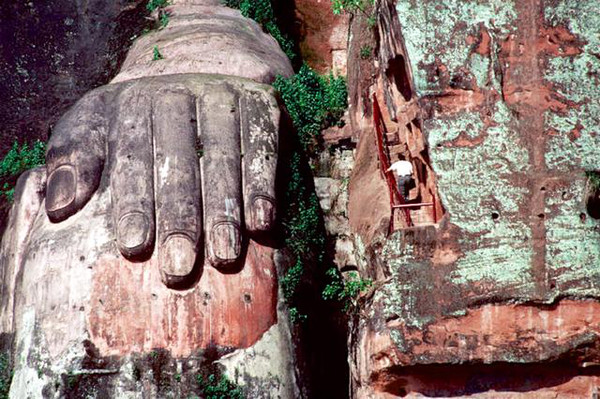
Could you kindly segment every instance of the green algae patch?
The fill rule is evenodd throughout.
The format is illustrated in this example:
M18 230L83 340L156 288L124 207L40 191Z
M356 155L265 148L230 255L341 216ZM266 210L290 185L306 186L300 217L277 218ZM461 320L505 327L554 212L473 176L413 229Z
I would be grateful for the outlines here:
M546 262L549 273L562 295L585 296L599 296L600 289L600 223L586 214L586 195L584 170L600 170L600 140L598 127L600 123L600 60L598 53L600 46L600 16L597 2L558 1L544 9L545 22L551 27L564 26L582 43L581 53L571 56L555 57L549 60L544 76L566 103L572 104L566 112L558 113L550 110L545 113L546 128L551 134L547 141L545 160L547 168L563 172L582 171L579 176L574 174L568 186L558 187L548 193L546 201Z
M526 172L529 162L529 154L518 133L510 127L512 121L504 104L497 103L493 115L495 126L485 128L478 113L465 112L446 119L439 118L429 121L427 126L433 167L438 176L438 186L441 198L454 223L466 232L473 233L493 231L497 223L491 217L494 213L505 216L517 216L520 208L527 199L529 190L525 181L513 178L515 174ZM461 147L451 146L451 141L463 133L470 137L484 136L483 140L480 144L469 147Z
M562 294L578 296L596 296L600 294L600 221L585 216L585 198L586 194L585 185L585 175L575 179L566 186L560 186L551 191L546 203L546 212L548 216L546 220L546 257L548 270Z
M534 288L531 270L533 251L531 240L531 232L528 226L521 223L513 222L511 223L503 223L503 228L496 229L476 240L476 248L465 253L464 257L458 260L455 271L450 275L450 281L455 284L467 284L478 283L491 284L495 290L503 290L507 288L524 287Z
M434 64L437 60L447 67L450 77L454 75L470 61L471 50L467 42L468 35L475 35L479 26L484 26L487 30L495 32L496 37L508 35L512 28L516 15L513 1L497 0L470 2L459 0L450 0L442 2L426 2L415 0L400 0L397 4L397 11L414 76L415 86L419 94L428 94L436 91L439 87L439 81L434 77L428 75L425 66ZM478 82L483 81L483 71L485 67L480 60L474 59L475 63L479 62L475 69L475 74Z
M600 13L598 13L598 3L593 1L578 2L572 1L559 1L553 6L547 6L544 11L545 22L554 27L561 25L566 27L583 43L582 53L574 56L556 57L549 60L544 79L550 82L559 94L563 97L563 101L573 104L566 114L547 111L545 117L548 130L554 133L548 140L545 160L548 168L566 170L575 168L600 169L600 141L598 127L600 120L600 61L599 53L600 45Z

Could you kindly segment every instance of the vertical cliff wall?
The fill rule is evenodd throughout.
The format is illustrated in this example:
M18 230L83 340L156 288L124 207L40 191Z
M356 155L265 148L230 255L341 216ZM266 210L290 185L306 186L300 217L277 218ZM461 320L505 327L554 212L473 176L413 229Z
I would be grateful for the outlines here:
M598 129L600 110L598 99L598 3L594 1L417 1L380 1L376 8L377 24L372 37L378 50L368 66L356 56L365 39L366 21L354 20L354 55L349 66L350 84L358 95L352 98L354 125L362 127L350 195L350 220L363 246L363 272L376 278L376 286L355 326L352 338L353 396L360 397L420 394L450 396L472 394L499 398L528 392L533 398L559 394L563 397L591 397L597 380L595 368L586 368L598 360L600 306L599 302L600 225L587 201L593 189L585 172L600 169ZM412 111L422 127L423 141L445 216L435 224L398 229L386 238L385 228L390 216L385 183L369 185L378 192L360 190L376 178L378 163L371 121L371 94L378 96L388 117L387 126L395 126ZM405 72L417 104L417 111L402 106L407 98L388 94L402 91L388 71L399 67ZM364 205L379 196L379 211ZM361 73L369 67L375 78L368 82Z

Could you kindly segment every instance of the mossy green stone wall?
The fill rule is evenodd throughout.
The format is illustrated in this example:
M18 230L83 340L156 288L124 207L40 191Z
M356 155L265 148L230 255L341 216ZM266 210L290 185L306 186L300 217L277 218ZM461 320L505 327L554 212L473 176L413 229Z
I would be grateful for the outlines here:
M564 108L546 107L540 116L543 126L540 132L530 130L519 111L519 106L504 101L505 71L511 67L509 58L502 58L502 44L529 28L520 14L525 6L515 1L497 0L468 1L464 0L431 1L398 0L396 7L418 96L425 102L447 95L448 90L476 91L497 94L484 96L486 102L448 112L433 112L423 120L431 161L436 173L439 193L448 216L447 236L439 234L433 245L407 238L407 232L397 231L384 244L380 254L392 277L375 293L374 302L380 305L386 319L399 316L405 326L421 328L441 315L461 315L468 307L487 302L531 302L550 303L559 298L600 297L600 223L586 214L586 170L600 170L600 4L599 0L537 2L532 14L540 19L534 22L548 29L563 26L575 36L581 53L573 55L554 54L542 49L537 52L542 85ZM433 261L435 246L443 246L446 239L455 242L456 260L439 265ZM483 29L490 35L489 54L482 55L474 50L473 40ZM453 87L443 76L476 82L476 88ZM532 198L543 190L541 211L533 214ZM470 145L457 145L454 141L460 136L470 141ZM544 153L540 164L532 158L536 151ZM401 348L403 339L396 331L392 336ZM541 142L535 138L540 134L546 135ZM539 28L540 40L545 40Z

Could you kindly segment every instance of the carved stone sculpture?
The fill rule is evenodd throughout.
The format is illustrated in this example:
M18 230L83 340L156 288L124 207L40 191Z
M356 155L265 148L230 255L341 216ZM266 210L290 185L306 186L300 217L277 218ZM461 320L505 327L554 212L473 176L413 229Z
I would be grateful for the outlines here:
M241 255L242 230L257 234L270 230L275 216L275 178L279 125L279 107L271 89L250 81L216 76L188 74L147 78L109 85L93 91L75 105L58 123L48 149L48 183L46 209L51 221L58 223L82 208L101 185L102 171L106 176L103 182L110 187L113 222L119 250L127 258L136 260L148 258L152 251L155 239L163 281L169 286L179 286L192 274L200 242L206 243L206 255L211 265L222 268L233 265Z
M277 272L273 249L258 243L273 225L276 215L275 180L281 112L270 83L276 75L291 75L292 68L277 43L254 22L214 1L175 1L169 9L170 21L166 28L141 37L131 49L120 73L111 84L91 91L60 119L48 144L47 169L27 172L19 181L15 204L1 250L0 333L15 344L15 373L10 395L49 396L64 394L67 385L55 382L65 375L88 375L84 360L90 356L109 360L117 371L105 385L107 395L154 396L161 385L140 387L131 369L137 354L164 347L172 357L192 362L198 350L213 346L231 352L224 366L243 372L245 367L258 373L255 362L267 362L278 382L266 391L287 397L298 396L287 319L278 315ZM164 60L152 61L153 47L158 46ZM260 354L247 355L255 347L262 348Z

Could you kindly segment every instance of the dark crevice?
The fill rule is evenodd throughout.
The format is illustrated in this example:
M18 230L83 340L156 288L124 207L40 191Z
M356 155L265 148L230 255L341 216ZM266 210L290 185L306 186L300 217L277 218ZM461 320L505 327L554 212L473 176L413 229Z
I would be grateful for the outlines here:
M596 171L586 171L586 176L588 180L587 185L587 192L586 209L589 216L595 219L600 219L600 172ZM566 192L563 192L563 199L566 195Z
M596 190L590 194L587 199L586 205L586 209L589 216L595 219L600 219L600 191Z
M386 74L389 80L395 84L398 90L402 95L404 97L405 101L409 101L412 97L412 89L411 84L406 65L406 60L402 55L398 54L395 58L389 60L387 69Z
M462 397L475 394L493 391L500 392L511 392L523 394L562 385L579 376L600 376L600 367L579 368L567 358L554 361L536 364L518 364L503 362L490 364L448 365L433 365L406 367L393 367L387 370L384 378L388 380L385 385L385 392L401 397L416 393L428 397Z

